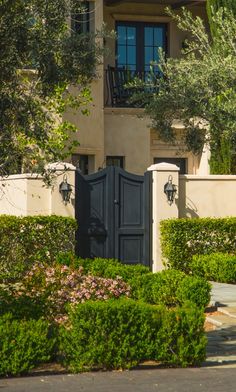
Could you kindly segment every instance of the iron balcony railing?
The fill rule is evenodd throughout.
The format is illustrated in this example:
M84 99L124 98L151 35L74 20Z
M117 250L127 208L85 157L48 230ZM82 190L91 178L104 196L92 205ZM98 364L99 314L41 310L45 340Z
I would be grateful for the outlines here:
M155 85L155 79L161 76L157 71L154 74L149 71L134 71L128 70L124 68L116 68L108 65L106 72L106 79L108 94L108 96L106 104L113 107L142 107L143 103L138 99L134 99L134 96L138 96L138 93L147 92L152 92L156 91L157 87ZM136 78L137 83L134 83Z

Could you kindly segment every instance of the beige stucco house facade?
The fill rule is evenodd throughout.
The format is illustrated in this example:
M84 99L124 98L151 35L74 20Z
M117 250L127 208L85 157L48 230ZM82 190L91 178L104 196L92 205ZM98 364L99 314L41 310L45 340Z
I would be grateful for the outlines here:
M151 129L149 119L143 115L143 109L128 106L117 93L117 76L120 80L122 75L117 74L117 69L146 73L149 61L156 60L157 47L162 46L168 56L177 57L181 55L181 49L187 35L178 30L177 26L165 12L165 6L170 5L177 13L183 5L189 8L193 14L206 20L205 0L92 0L84 3L89 12L82 22L82 29L99 30L104 22L110 30L117 31L117 38L107 38L105 43L108 53L98 71L98 78L93 82L92 89L93 101L90 108L90 115L86 117L76 113L67 113L66 117L79 128L78 139L80 144L72 158L72 163L80 166L83 173L90 174L110 164L116 164L133 173L143 174L150 165L163 161L179 165L181 174L208 174L208 151L204 151L202 156L195 156L185 151L183 145L174 146L159 140L155 131ZM176 122L175 128L181 135L182 125Z

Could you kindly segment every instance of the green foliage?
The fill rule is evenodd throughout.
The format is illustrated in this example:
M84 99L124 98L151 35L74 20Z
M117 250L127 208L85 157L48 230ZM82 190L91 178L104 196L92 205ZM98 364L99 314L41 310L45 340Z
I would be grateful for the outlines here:
M205 352L207 340L203 327L205 318L202 309L190 303L185 303L184 306L169 310L165 314L162 331L157 336L155 359L159 360L166 364L172 363L175 365L185 367L191 365L200 365L205 358Z
M123 267L121 263L117 260L116 259L94 258L96 259L78 259L77 263L82 266L87 273L90 273L95 276L109 277L113 277L106 274L107 268L108 270L110 266L111 271L114 267L114 269L119 268L120 265L121 269Z
M35 260L45 263L51 263L55 259L58 252L74 251L75 239L76 222L74 219L57 216L43 216L21 217L2 215L0 217L0 281L4 281L8 280L13 281L21 277L32 265Z
M42 362L46 362L50 360L52 356L55 343L55 340L51 334L50 328L48 323L42 320L15 320L11 314L6 314L0 317L0 354L1 358L0 365L0 375L15 375L24 374L37 365Z
M150 272L148 268L142 265L126 265L114 259L104 259L100 258L90 259L76 259L72 254L61 254L57 260L62 264L70 265L76 268L82 267L84 273L105 278L115 279L119 277L130 285L132 298L146 302L150 304L162 304L169 307L182 304L188 300L199 305L206 306L209 301L210 285L203 279L196 279L193 277L186 277L185 273L181 271L172 269L154 273ZM191 291L194 286L195 296ZM186 289L185 286L185 279L186 281Z
M20 320L23 319L30 320L28 319L33 319L37 320L41 317L48 317L50 311L44 298L38 297L35 295L28 295L25 293L21 283L17 283L13 284L0 284L0 314L5 314L10 312L14 315L14 319Z
M236 173L235 163L230 158L236 154L236 62L235 50L236 20L230 11L220 9L217 13L213 12L214 25L218 33L211 39L203 20L198 17L194 18L188 10L183 9L182 16L168 10L171 16L176 22L178 26L189 38L186 42L182 57L177 59L167 58L164 53L159 52L160 61L157 66L162 74L161 78L153 73L138 87L141 92L137 95L137 99L141 99L145 104L146 114L152 118L152 125L160 138L169 143L176 143L179 147L179 134L174 127L175 120L180 120L184 125L184 130L181 134L181 143L184 143L186 149L196 154L201 154L205 142L214 152L214 159L219 161L218 165L212 165L212 173Z
M138 288L136 294L137 298L148 303L155 304L163 304L167 306L176 306L178 303L176 295L177 290L181 281L185 278L185 274L183 272L174 270L165 270L160 272L154 273L150 273L142 276L138 283Z
M91 100L90 91L88 86L95 74L95 68L99 55L100 50L95 43L95 37L88 34L78 34L70 24L70 11L74 14L83 12L77 0L2 0L0 6L1 23L0 28L0 50L1 54L0 75L0 171L2 175L24 171L43 172L44 162L63 160L78 143L68 141L72 133L77 132L77 128L63 118L63 113L69 108L87 113L87 105ZM71 85L78 86L76 91L67 88Z
M210 291L211 287L205 279L188 276L183 272L178 270L170 269L171 270L166 270L156 273L151 273L141 276L138 283L138 287L135 292L135 297L145 302L152 304L160 305L162 304L169 307L173 306L182 305L186 302L190 301L198 306L204 307L209 303L210 297Z
M225 283L231 283L236 284L236 256L231 254L219 253L213 253L208 255L194 255L190 267L193 274L197 276L206 278L208 280Z
M204 336L203 325L204 319L203 312L193 306L169 310L164 308L128 300L118 300L120 301L96 302L89 302L79 305L70 314L70 328L60 327L60 349L64 364L68 367L70 371L76 372L95 368L110 369L129 368L144 360L156 360L168 364L184 366L202 363L205 357L206 340Z
M224 134L219 139L219 140L214 143L211 143L211 156L209 161L211 174L212 173L219 174L231 174L231 172L236 172L234 154L232 154L231 143Z
M212 37L215 37L213 36L217 35L217 26L215 26L214 19L214 15L220 8L224 8L230 11L236 16L236 4L235 0L207 0L206 8L207 10L207 14L211 32Z
M134 280L139 279L140 276L149 272L149 268L143 265L139 264L135 265L131 265L123 264L117 260L113 259L109 259L95 258L89 265L89 270L92 274L105 277L106 278L115 278L119 276L126 282L130 282Z
M103 259L105 258L85 259L77 258L72 254L65 254L61 253L57 258L57 262L63 265L73 266L74 268L83 267L84 273L88 274L89 273L94 276L99 276L101 277L114 279L118 276L122 278L126 282L130 284L134 287L136 283L142 275L149 273L149 268L145 266L140 264L132 265L123 264L116 259Z
M179 303L182 304L186 302L187 301L191 301L189 302L193 303L199 307L201 307L205 308L209 303L210 299L211 285L204 279L199 277L191 276L187 276L180 282L176 292L176 296Z
M193 256L198 255L209 254L217 252L232 253L235 251L236 237L236 218L232 217L233 218L213 218L179 219L172 219L161 221L161 243L163 256L166 258L166 263L168 267L181 270L186 272L190 272L190 264Z

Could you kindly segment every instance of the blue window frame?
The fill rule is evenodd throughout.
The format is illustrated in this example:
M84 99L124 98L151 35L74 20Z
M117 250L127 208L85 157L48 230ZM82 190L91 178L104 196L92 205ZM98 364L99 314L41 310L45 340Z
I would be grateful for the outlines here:
M161 23L128 22L127 22L117 21L116 24L117 39L116 46L116 67L138 72L149 71L151 62L158 62L158 48L161 47L167 54L167 24Z

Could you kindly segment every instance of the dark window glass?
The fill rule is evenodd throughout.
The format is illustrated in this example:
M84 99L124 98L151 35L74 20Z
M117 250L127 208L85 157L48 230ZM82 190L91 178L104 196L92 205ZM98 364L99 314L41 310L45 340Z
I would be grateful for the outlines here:
M124 157L120 156L107 156L106 159L106 166L117 166L121 168L124 168Z
M93 7L93 2L85 1L81 2L79 2L79 8L78 12L72 14L71 17L71 26L73 31L80 34L85 33L89 33L91 30L91 22L94 18Z
M149 71L151 62L158 62L158 48L161 47L166 53L167 49L167 44L166 40L167 26L166 24L159 24L135 22L123 22L121 21L116 23L117 36L116 55L116 66L119 68L124 68L132 71L136 71L140 72L144 71Z
M79 169L83 175L87 175L88 173L88 155L72 154L72 163L75 167Z
M165 162L167 163L174 164L180 168L180 174L186 174L187 172L187 159L185 158L154 158L154 162L155 164L158 163Z

